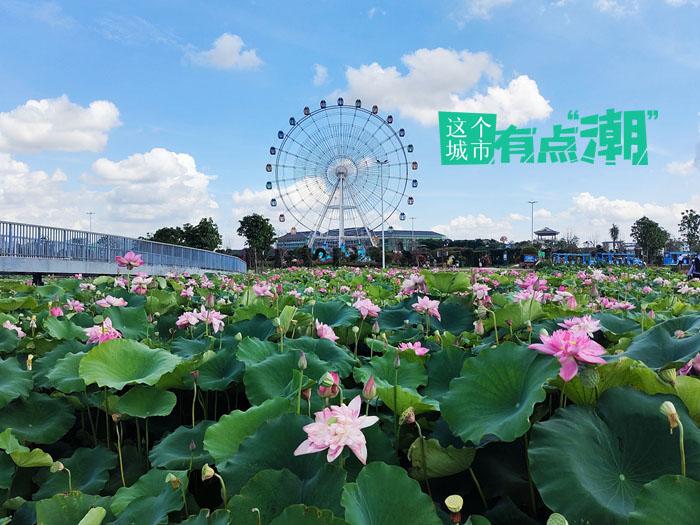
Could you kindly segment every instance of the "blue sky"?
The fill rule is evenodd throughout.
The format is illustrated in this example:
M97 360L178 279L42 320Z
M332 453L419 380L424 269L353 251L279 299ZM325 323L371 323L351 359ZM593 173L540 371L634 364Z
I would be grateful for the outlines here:
M700 103L700 2L691 0L467 0L394 2L286 1L161 1L39 2L0 0L0 219L87 228L87 211L95 211L93 229L139 235L159 227L214 215L228 245L241 246L234 232L238 218L253 210L275 218L280 211L268 208L270 193L264 190L269 149L290 116L300 116L303 107L342 93L394 114L397 126L405 128L420 166L413 208L401 207L416 218L416 228L435 228L455 238L492 237L529 238L529 200L538 200L535 224L574 233L584 240L604 240L611 221L619 224L626 238L633 220L646 213L675 233L681 209L700 208L700 160L696 160ZM436 112L453 104L486 104L495 89L506 112L498 117L549 132L573 108L586 115L609 109L659 109L659 120L648 122L650 165L636 168L621 160L617 165L540 165L440 166Z

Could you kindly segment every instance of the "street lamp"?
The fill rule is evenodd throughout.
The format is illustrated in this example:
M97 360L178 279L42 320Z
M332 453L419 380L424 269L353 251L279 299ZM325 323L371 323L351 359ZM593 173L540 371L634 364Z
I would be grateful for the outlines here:
M92 232L92 216L96 213L94 212L90 211L85 213L89 216L89 232Z
M531 243L534 244L534 204L538 202L539 201L528 201L531 205Z
M381 237L382 255L382 269L385 269L386 265L385 258L385 227L384 204L384 199L383 176L383 166L389 162L389 159L382 160L376 159L380 169L380 187L381 209L381 217L382 233Z
M411 232L412 230L411 237L411 250L414 251L415 249L415 245L414 230L415 232L414 225L415 218L413 215L411 218L410 216L411 224Z

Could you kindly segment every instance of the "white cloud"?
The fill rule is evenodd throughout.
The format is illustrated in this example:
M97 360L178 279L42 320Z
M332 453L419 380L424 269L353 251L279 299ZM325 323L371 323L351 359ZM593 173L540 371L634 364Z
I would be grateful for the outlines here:
M548 102L540 93L536 82L525 75L514 78L504 88L498 84L502 75L501 67L488 53L436 48L432 49L420 49L401 58L408 71L404 74L395 66L384 67L376 62L346 69L347 86L344 90L349 98L363 98L370 104L378 104L382 109L397 110L404 116L412 118L426 126L437 124L437 111L443 110L481 112L497 112L500 125L521 125L530 120L546 118L553 111ZM485 94L477 91L480 82L490 82Z
M467 19L475 18L486 19L490 18L492 11L497 8L511 4L513 0L462 0L463 5L460 11L460 19Z
M604 13L619 17L635 13L639 10L639 2L636 0L596 0L595 5L594 3L595 8Z
M676 175L686 176L698 171L698 167L695 159L690 159L686 161L674 161L667 164L666 167L667 172L671 174Z
M107 144L109 130L120 125L118 108L111 102L103 100L92 101L88 107L83 107L70 101L67 95L52 99L30 100L8 112L0 112L0 151L10 152L52 150L75 151L99 151Z
M190 61L197 65L224 70L241 69L254 69L262 65L262 61L258 56L255 49L244 49L245 45L240 36L228 33L224 33L214 41L212 48L206 51L192 51L187 54Z
M316 86L322 86L327 82L328 78L328 70L326 66L316 63L318 64L314 64L314 71L313 84Z
M16 16L29 18L48 25L54 27L66 29L70 29L78 25L77 21L63 11L62 7L54 2L45 2L14 0L3 0L0 4L0 9Z
M528 221L531 219L530 218L518 213L509 213L508 218L512 221Z
M445 235L449 238L456 239L485 238L499 238L504 235L508 236L512 228L511 224L505 220L496 220L482 213L474 215L472 214L458 216L452 219L447 224L439 224L432 227L432 230Z
M538 208L538 209L534 211L534 217L540 219L544 219L551 218L552 216L552 212L545 208Z

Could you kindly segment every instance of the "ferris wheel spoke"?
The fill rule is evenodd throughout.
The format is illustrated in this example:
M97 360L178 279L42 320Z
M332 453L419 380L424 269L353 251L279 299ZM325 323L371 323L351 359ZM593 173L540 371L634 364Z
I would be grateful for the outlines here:
M290 140L301 148L309 152L311 156L311 158L318 158L319 161L319 165L322 165L323 161L323 159L318 152L318 151L315 152L304 144L301 143L296 140L293 136L289 135L287 140Z

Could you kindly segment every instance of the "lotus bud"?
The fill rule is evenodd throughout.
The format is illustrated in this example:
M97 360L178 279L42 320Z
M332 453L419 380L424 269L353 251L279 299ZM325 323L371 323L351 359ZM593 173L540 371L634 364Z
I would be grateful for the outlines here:
M529 319L526 323L526 326L527 332L531 333L533 329L532 328L532 324L530 320Z
M34 356L33 354L29 354L27 355L26 366L27 370L31 371L33 366L33 360Z
M357 326L353 326L352 329L353 334L357 335L359 332L359 327Z
M172 489L175 490L179 489L181 485L181 480L176 476L172 473L168 473L165 478L165 482L171 485Z
M201 477L202 481L205 481L211 479L215 474L215 473L214 469L207 464L205 463L202 468L201 471Z
M377 396L377 391L375 381L373 376L370 376L363 388L362 393L362 397L368 402L376 398Z
M451 514L451 519L452 523L461 523L461 511L463 507L463 498L458 495L449 495L445 500L445 504L447 508Z
M375 321L372 326L372 333L375 334L379 334L380 330L379 322Z
M544 337L548 337L549 335L548 331L544 328L541 328L538 334L538 335L540 338ZM530 330L531 332L531 328L530 326Z
M118 413L113 413L111 417L112 417L113 421L115 424L121 421L122 415Z
M199 370L194 370L190 373L195 382L199 380L200 374Z
M580 375L581 381L584 387L589 388L595 388L599 384L600 380L600 375L597 369L593 368L584 368L579 375Z
M275 328L279 328L281 324L280 318L278 317L276 317L272 319L272 324Z
M662 380L672 385L675 385L677 374L677 370L674 368L670 368L659 371L659 375Z
M238 342L242 341L243 337L241 332L237 332L234 337L234 340Z
M314 299L312 299L308 301L308 303L310 306L314 306L316 304L316 300Z
M505 322L508 327L512 327L513 323L514 322L510 319L506 319Z
M393 364L395 369L398 369L400 366L401 362L399 352L397 351L395 355Z
M399 424L406 424L410 425L414 424L416 420L416 416L413 407L409 407L404 410L400 417Z
M340 390L339 384L339 377L337 372L326 372L320 380L319 387L318 389L320 397L325 398L331 398L335 397L339 394Z
M479 319L473 322L474 328L475 333L480 336L484 334L485 330L484 329L483 320Z
M435 341L439 344L441 344L442 338L440 333L439 330L435 330L433 334Z
M306 356L305 352L302 351L299 358L298 363L298 368L302 371L306 369L308 365Z
M301 396L304 400L309 401L311 397L311 388L306 388L301 390Z
M680 423L680 420L674 404L670 401L666 401L661 404L660 409L661 413L665 415L668 419L669 424L670 428L670 433L673 433L673 429L678 427Z
M194 440L191 440L188 447L191 452L193 452L195 449L196 451L197 446Z
M54 461L50 467L50 472L53 473L59 472L64 470L66 468L65 467L63 463L59 461Z

